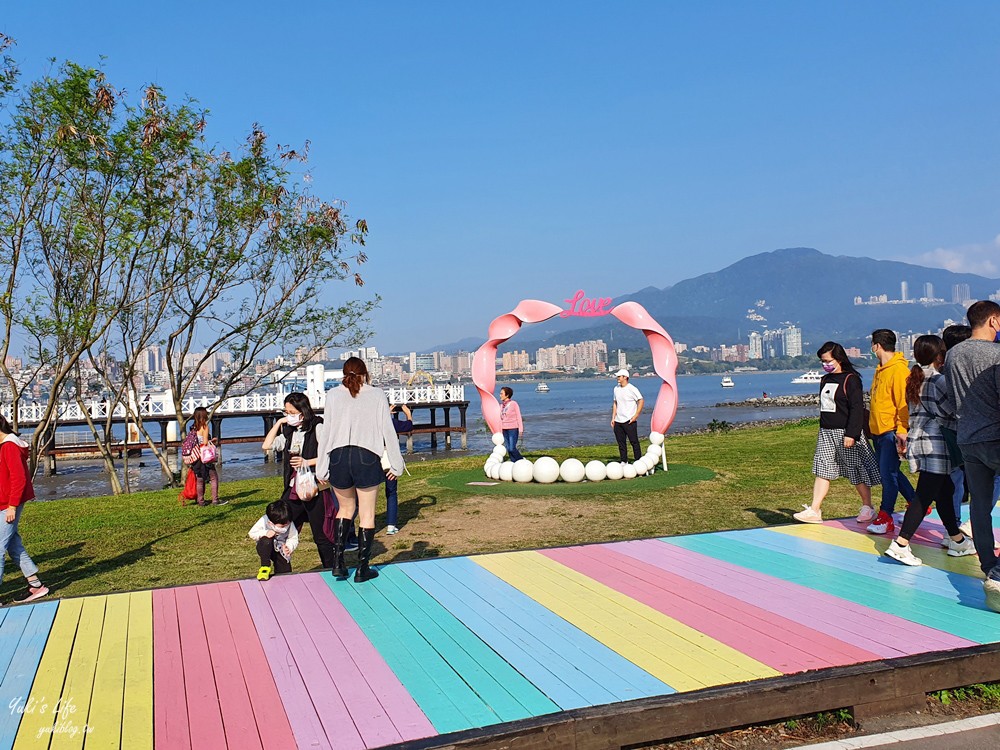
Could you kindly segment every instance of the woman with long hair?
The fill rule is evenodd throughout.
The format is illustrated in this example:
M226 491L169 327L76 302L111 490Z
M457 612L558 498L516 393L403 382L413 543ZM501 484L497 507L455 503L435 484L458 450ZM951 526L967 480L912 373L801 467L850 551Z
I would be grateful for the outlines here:
M359 538L358 565L354 578L354 582L362 582L378 576L378 572L370 568L371 549L374 535L376 501L380 486L385 479L396 479L405 468L390 414L388 401L383 391L370 385L370 378L364 361L357 357L351 357L344 363L342 385L327 392L325 408L326 421L319 449L319 459L316 472L318 479L328 479L338 500L334 542L335 558L333 573L339 579L345 579L348 573L344 560L344 550L350 530L355 507L359 508ZM390 468L383 472L380 461L383 453L387 454Z
M796 520L806 523L822 523L821 505L829 490L831 480L847 478L857 491L863 503L856 521L862 524L869 524L875 517L871 499L871 487L880 484L878 464L871 446L863 435L865 409L861 377L850 361L843 347L839 343L827 341L816 352L825 373L820 383L820 426L813 464L814 484L811 504L793 516Z
M906 565L917 566L923 563L912 551L910 541L932 504L936 504L938 513L948 535L943 541L951 557L975 554L974 543L960 531L953 501L954 486L950 474L954 466L942 428L954 429L956 420L944 375L940 371L944 364L946 348L943 340L935 335L924 335L917 338L913 346L914 365L907 379L905 394L909 410L909 426L906 445L906 455L912 472L919 472L914 501L908 505L898 536L885 551L886 555Z
M299 531L306 520L308 520L323 568L332 568L335 561L333 543L323 531L325 506L322 493L317 492L308 497L301 497L296 490L295 482L300 468L304 467L314 474L318 460L318 447L323 428L323 418L315 414L307 396L300 392L291 392L284 399L285 416L277 420L263 441L262 448L265 452L270 450L279 432L285 437L285 447L282 453L284 488L280 500L286 501L291 512L291 521Z
M28 593L18 602L28 602L43 597L49 593L38 577L38 568L25 550L19 531L19 522L25 502L33 499L35 495L28 468L29 445L16 434L6 418L0 415L0 580L2 576L6 557L9 553L12 560L17 562L28 584Z
M218 455L217 448L210 432L208 410L204 407L197 407L192 414L193 425L182 444L181 451L186 463L191 460L190 470L194 472L197 480L197 504L205 507L205 486L208 481L211 487L212 505L225 505L228 501L219 501L219 480L216 466Z

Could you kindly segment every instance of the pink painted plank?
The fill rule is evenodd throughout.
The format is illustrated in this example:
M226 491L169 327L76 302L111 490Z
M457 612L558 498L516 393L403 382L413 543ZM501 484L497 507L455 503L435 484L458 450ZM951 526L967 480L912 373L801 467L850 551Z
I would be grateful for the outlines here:
M205 624L196 587L182 587L175 590L177 617L181 639L181 662L183 666L192 750L218 750L226 747L226 738L212 666Z
M882 657L893 657L974 645L970 641L794 583L780 580L727 562L681 548L659 540L613 543L606 547L670 571L687 579L703 583L720 592L768 610L849 644L863 644L863 648Z
M246 682L259 678L255 674L244 675L238 654L242 644L237 646L229 626L227 615L217 584L208 584L196 587L207 628L207 638L227 745L234 750L263 750Z
M294 659L311 697L328 739L337 750L363 750L367 745L347 708L346 695L357 686L330 670L323 657L323 652L328 646L324 643L317 643L309 627L315 623L306 621L289 592L278 577L262 588L274 612L279 613L278 624L284 634Z
M174 588L152 591L153 611L153 638L154 742L157 750L191 750L186 698L181 655L181 645Z
M240 581L241 589L266 656L274 680L282 701L298 747L315 748L322 750L333 750L313 703L309 691L296 663L285 635L278 623L277 616L263 590L270 582L263 584L254 580Z
M944 533L944 529L941 523L926 517L910 541L927 546L940 547L940 542ZM846 530L867 536L873 536L868 534L866 525L858 524L854 519L836 519L823 522L826 526ZM897 513L896 520L896 529L898 534L901 519ZM891 538L883 536L874 536L877 539L884 539L888 542Z
M673 574L664 569L606 548L590 546L547 550L543 554L671 617L759 661L787 674L832 666L875 660L879 658L875 653L856 648L756 606L720 593L704 585Z
M237 645L237 652L242 672L246 677L246 683L259 736L264 748L290 748L295 746L295 739L276 686L271 675L271 670L246 603L240 584L236 581L218 584L219 591L234 641Z
M379 653L333 593L319 573L297 575L294 580L312 597L323 617L343 647L345 652L363 672L368 687L388 717L402 741L406 741L434 736L439 734ZM364 735L367 730L363 723L369 719L359 716L353 707L349 705L353 717Z

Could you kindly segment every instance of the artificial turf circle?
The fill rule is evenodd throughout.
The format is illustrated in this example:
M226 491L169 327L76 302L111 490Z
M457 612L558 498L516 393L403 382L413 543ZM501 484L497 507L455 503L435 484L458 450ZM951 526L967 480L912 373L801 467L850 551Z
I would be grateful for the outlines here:
M491 480L479 469L453 472L427 480L430 484L434 484L465 493L491 495L518 496L602 495L665 489L695 482L709 480L715 477L715 473L707 468L682 464L670 464L669 471L658 470L651 476L617 480L587 481L576 483L557 482L546 484ZM470 484L475 482L483 482L492 484Z

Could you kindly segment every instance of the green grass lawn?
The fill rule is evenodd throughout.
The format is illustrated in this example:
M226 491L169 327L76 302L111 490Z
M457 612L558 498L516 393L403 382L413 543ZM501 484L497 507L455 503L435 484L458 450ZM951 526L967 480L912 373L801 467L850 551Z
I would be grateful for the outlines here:
M400 479L400 535L384 536L384 498L378 512L375 560L380 563L424 557L680 534L786 523L811 495L811 460L819 421L807 420L789 425L737 430L726 433L671 436L666 441L667 458L677 471L629 482L606 482L581 494L563 485L510 488L507 492L466 487L464 482L482 478L482 456L410 461L411 475ZM220 495L230 503L220 507L179 506L176 490L139 493L127 496L82 498L30 503L22 515L21 534L53 595L71 596L243 578L257 571L253 545L245 534L280 490L280 478L226 482L223 474ZM855 514L859 503L852 487L844 481L835 483L823 511L828 518ZM307 528L292 563L298 572L319 567L316 551ZM617 448L604 446L551 452L558 459L573 456L582 460L614 458ZM23 578L8 559L0 600L6 603L24 587Z

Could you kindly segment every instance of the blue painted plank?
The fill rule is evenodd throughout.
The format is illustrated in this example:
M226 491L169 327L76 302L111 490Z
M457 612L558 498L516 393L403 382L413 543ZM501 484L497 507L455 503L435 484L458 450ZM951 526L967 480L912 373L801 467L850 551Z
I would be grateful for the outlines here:
M979 643L1000 641L1000 620L995 613L984 611L967 604L957 604L942 597L890 580L906 573L902 571L887 572L885 578L860 578L855 574L841 570L838 566L822 564L745 541L739 541L738 535L726 533L661 539L666 542L784 580L795 582L849 601Z
M23 706L28 697L59 603L54 601L29 606L10 608L7 613L25 611L28 617L16 641L16 647L0 683L0 750L10 750L15 740L21 717L18 708ZM0 639L6 639L6 633L0 633ZM9 617L2 622L7 625Z

